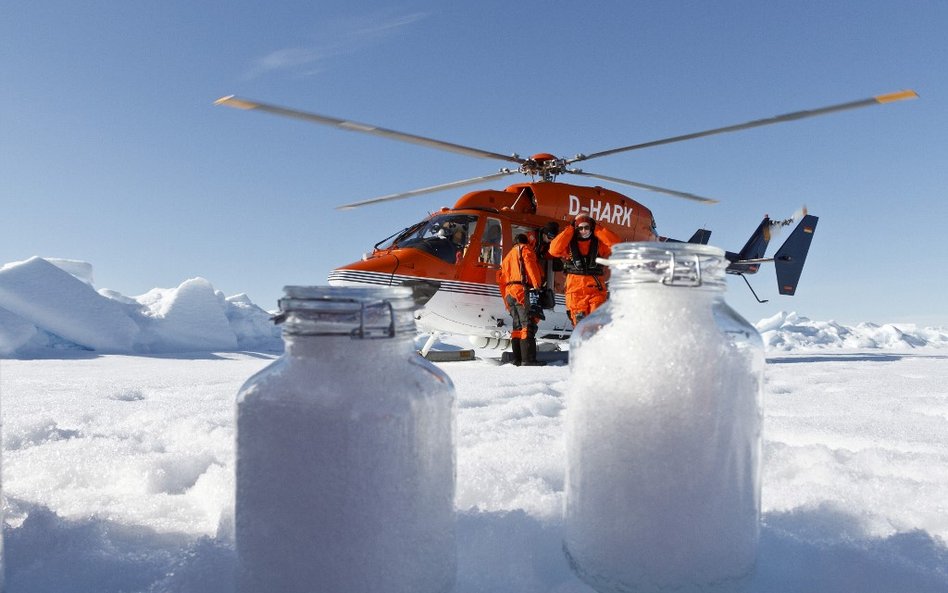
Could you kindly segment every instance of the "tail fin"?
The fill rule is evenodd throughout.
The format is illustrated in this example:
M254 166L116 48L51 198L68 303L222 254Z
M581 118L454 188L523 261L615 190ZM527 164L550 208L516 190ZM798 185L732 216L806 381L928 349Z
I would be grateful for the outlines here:
M657 240L661 242L680 243L700 244L705 245L707 244L711 235L711 231L706 229L699 229L686 241L663 236L659 236Z
M687 242L689 243L706 245L709 240L711 235L711 231L706 229L698 229Z
M785 295L794 295L818 221L818 217L811 215L805 215L801 221L774 256L775 269L778 283L779 293Z
M766 214L762 221L753 233L739 253L726 252L726 257L731 263L727 269L727 273L738 274L755 274L758 270L761 262L747 263L741 263L750 260L759 260L763 258L771 237L771 220Z

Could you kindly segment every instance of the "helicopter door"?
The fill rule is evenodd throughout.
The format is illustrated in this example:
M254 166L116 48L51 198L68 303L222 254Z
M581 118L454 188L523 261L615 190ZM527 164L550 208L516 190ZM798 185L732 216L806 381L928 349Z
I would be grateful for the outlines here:
M487 218L484 227L484 231L481 238L480 251L478 261L478 265L496 269L500 266L503 254L502 227L500 220L493 218Z
M473 282L479 284L495 285L503 255L503 226L499 219L481 215L476 234L470 244L463 264L458 267L458 279L467 282Z
M502 301L497 282L503 256L504 234L505 229L500 219L480 213L475 233L465 255L464 261L457 267L457 279L463 283L462 288L465 293L456 306L456 316L470 326L471 334L501 336L509 326L509 318Z

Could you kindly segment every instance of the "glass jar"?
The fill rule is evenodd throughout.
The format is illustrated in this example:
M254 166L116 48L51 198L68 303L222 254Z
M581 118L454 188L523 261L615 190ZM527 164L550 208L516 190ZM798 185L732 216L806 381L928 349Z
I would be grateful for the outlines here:
M456 404L453 385L448 376L415 352L412 290L405 287L370 289L289 286L280 304L285 354L244 383L237 396L237 441L235 531L238 560L237 588L240 593L311 593L315 591L358 593L441 593L453 587L456 565L454 503L455 481L454 425Z
M571 373L566 410L567 461L564 552L577 575L598 592L698 591L716 585L735 587L745 583L755 563L759 532L760 493L761 399L764 364L763 344L757 330L724 302L726 260L722 249L688 243L626 243L615 246L608 264L612 270L609 301L578 325L569 344Z

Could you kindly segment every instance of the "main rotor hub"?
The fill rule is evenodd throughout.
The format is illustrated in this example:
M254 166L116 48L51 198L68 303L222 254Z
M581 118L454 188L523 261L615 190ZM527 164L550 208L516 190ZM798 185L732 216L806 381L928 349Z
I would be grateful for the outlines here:
M520 168L522 173L540 177L543 181L554 181L555 177L565 171L566 163L565 161L549 153L538 153L524 161Z

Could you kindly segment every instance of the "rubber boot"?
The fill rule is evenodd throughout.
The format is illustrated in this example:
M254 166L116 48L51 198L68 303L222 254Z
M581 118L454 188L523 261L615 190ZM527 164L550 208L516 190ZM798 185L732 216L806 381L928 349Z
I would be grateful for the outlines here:
M521 340L522 366L544 366L546 363L538 362L536 358L537 352L537 344L535 338L526 338Z
M515 338L511 340L512 346L512 358L511 362L516 366L521 366L523 361L522 356L522 340L519 338Z

